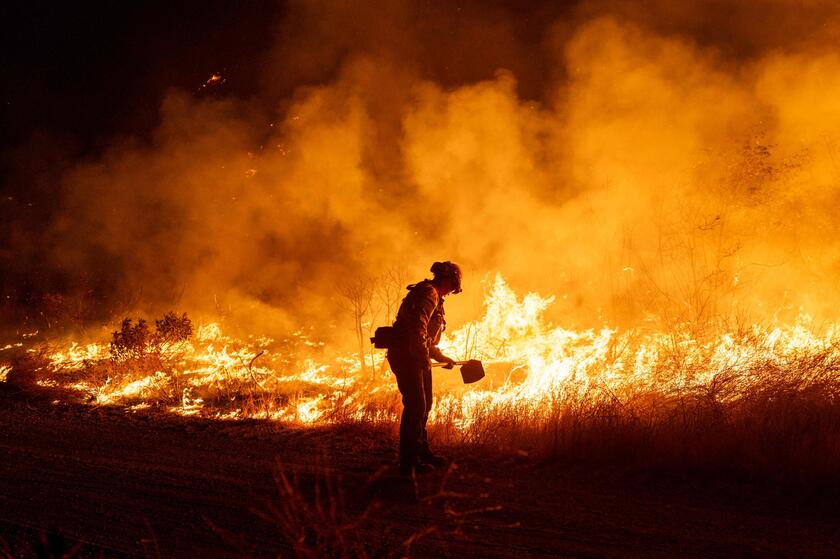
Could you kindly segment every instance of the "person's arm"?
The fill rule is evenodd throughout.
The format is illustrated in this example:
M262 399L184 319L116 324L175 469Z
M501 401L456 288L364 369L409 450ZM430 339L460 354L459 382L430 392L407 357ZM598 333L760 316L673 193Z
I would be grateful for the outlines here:
M453 368L456 362L455 360L443 354L441 350L437 346L434 346L429 350L429 354L431 358L438 362L443 362L448 364L443 367L449 369Z
M418 294L408 323L409 349L410 354L414 357L422 360L430 365L430 357L428 339L428 323L438 303L438 293L433 287L429 286Z
M437 362L448 363L444 368L450 369L454 367L455 360L443 354L438 345L440 342L442 334L445 329L446 322L444 318L443 300L439 300L438 305L429 321L429 335L432 336L428 341L429 345L429 356Z

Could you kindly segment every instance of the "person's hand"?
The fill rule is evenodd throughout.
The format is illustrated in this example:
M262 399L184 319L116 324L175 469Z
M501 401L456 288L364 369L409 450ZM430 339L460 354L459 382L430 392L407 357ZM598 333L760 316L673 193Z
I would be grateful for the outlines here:
M447 364L442 367L445 369L453 369L456 364L456 362L454 359L446 357L445 362Z

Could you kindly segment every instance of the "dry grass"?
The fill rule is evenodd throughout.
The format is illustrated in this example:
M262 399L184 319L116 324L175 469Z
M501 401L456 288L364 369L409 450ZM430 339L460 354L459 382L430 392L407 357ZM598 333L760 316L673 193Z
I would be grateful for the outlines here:
M499 506L488 504L485 497L450 491L447 487L456 466L451 466L434 485L422 489L415 479L387 479L385 469L381 469L360 486L355 482L352 501L346 484L326 467L314 479L304 480L298 473L287 470L279 461L274 472L278 491L277 499L269 500L257 514L276 529L284 542L292 549L293 556L300 559L319 559L323 557L363 559L375 557L412 558L420 545L424 547L423 556L435 555L430 537L434 536L439 541L449 541L463 535L464 525L480 514L500 510ZM417 516L395 530L391 514L382 502L370 496L377 493L375 486L401 495L390 500L404 501L399 507L401 515Z
M543 396L539 402L483 402L471 410L467 428L454 428L464 420L457 407L443 413L435 426L434 434L454 445L463 445L482 452L511 454L517 452L548 460L601 464L652 470L770 480L778 482L840 488L840 348L831 345L816 353L806 351L789 357L784 361L755 361L751 367L723 369L702 383L657 387L628 383L616 389L593 383L581 390L563 387ZM692 372L684 369L674 373L689 378Z
M574 377L555 384L535 395L518 392L524 379L488 378L482 384L441 389L430 432L437 443L484 455L525 455L536 459L765 480L800 485L840 488L840 341L832 337L798 348L777 351L767 344L767 332L741 333L730 358L721 363L715 345L675 343L676 336L658 338L657 359L639 376L630 375L608 378L602 372L635 353L634 343L616 344L604 352L605 357ZM201 376L183 365L184 355L161 350L163 336L156 334L152 352L129 343L134 352L113 352L107 357L86 360L77 368L50 367L44 351L38 377L50 386L70 388L84 383L87 401L102 404L97 394L140 382L141 386L106 403L155 406L178 413L194 413L215 417L252 417L304 423L355 424L393 429L402 406L391 376L375 382L343 370L286 378L254 349L213 369L212 376ZM120 335L135 334L136 327L125 323ZM325 384L320 376L347 381Z

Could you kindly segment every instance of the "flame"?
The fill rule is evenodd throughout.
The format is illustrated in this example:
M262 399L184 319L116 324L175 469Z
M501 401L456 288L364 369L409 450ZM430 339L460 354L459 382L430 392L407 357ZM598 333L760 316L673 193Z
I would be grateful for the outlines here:
M59 369L77 370L82 368L86 361L105 359L108 355L107 345L94 343L83 345L76 342L72 342L65 350L56 352L50 355L50 362L54 368Z
M839 358L835 326L815 334L810 316L802 312L794 325L753 326L699 340L687 331L643 332L606 327L577 331L547 323L545 313L556 298L529 293L519 298L500 275L494 278L485 299L483 316L444 336L441 345L444 352L462 359L482 359L489 375L481 384L440 390L430 421L447 421L464 431L495 410L515 410L538 422L550 413L552 401L565 398L586 398L598 393L625 402L645 394L675 394L707 388L725 375L727 390L719 395L722 400L736 399L770 367L781 375L791 362L811 356ZM49 354L46 375L37 382L44 387L60 387L89 395L87 401L99 405L123 405L132 410L161 406L172 413L230 419L254 417L304 425L346 420L397 420L399 396L391 375L384 372L383 354L368 357L366 367L382 373L373 381L354 355L342 355L326 363L311 359L296 360L282 352L274 339L262 337L236 338L226 335L218 323L200 325L192 342L169 345L150 365L143 361L121 368L111 363L106 344L70 342ZM293 334L301 345L321 345L298 331ZM4 380L11 366L0 367L0 380Z

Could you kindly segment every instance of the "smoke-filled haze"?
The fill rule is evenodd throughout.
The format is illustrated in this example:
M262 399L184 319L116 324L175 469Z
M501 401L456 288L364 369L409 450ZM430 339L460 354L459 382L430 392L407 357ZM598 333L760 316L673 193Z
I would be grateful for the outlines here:
M8 198L3 202L2 285L7 322L54 328L69 317L93 324L175 308L197 317L221 317L248 331L284 332L305 325L346 324L346 287L390 272L408 281L423 278L433 260L454 260L465 268L465 291L446 305L453 325L479 314L485 277L500 272L516 290L556 295L550 318L568 326L667 324L737 318L791 320L803 309L819 320L835 319L840 269L840 101L839 9L833 2L765 0L752 2L535 3L523 8L514 2L289 2L266 22L268 45L242 62L259 75L247 92L225 83L166 88L150 131L111 134L79 158L50 153L55 142L30 138L6 149ZM20 199L34 200L43 209L25 209Z

